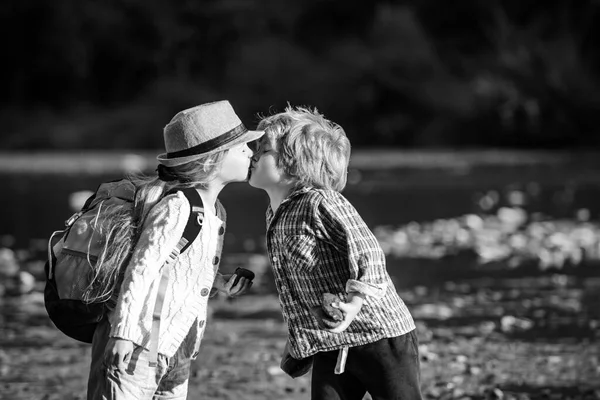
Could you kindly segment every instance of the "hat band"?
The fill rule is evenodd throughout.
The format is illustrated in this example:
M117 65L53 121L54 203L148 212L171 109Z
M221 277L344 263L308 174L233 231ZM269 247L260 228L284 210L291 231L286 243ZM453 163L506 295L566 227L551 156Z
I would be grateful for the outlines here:
M218 148L239 138L248 131L244 125L241 124L236 127L212 139L187 149L175 152L167 153L165 158L170 159L195 155L206 153Z

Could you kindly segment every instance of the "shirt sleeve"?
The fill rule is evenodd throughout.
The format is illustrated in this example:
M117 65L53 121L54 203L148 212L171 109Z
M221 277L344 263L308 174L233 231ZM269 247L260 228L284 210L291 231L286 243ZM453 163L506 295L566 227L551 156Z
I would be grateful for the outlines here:
M336 196L326 197L318 204L316 215L317 231L323 235L323 239L332 244L338 251L347 256L350 277L346 283L346 292L357 292L379 299L385 295L388 284L385 257L381 248L376 238L353 206L342 196L338 194Z
M190 206L181 193L168 196L152 208L144 224L144 228L135 247L130 261L125 271L119 295L115 309L110 318L112 328L109 336L133 340L141 335L146 334L144 326L144 317L152 313L163 265L183 234L189 216Z

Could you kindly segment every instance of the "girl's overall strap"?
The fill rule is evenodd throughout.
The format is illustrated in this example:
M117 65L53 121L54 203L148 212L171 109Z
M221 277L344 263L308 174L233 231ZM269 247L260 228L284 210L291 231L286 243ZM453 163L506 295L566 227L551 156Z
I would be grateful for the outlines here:
M163 270L160 281L155 305L153 313L153 320L149 347L150 351L150 360L149 365L156 368L158 357L158 347L160 331L161 318L161 314L169 278L170 268L176 260L178 256L186 250L193 242L201 231L203 218L203 206L201 197L195 189L191 188L182 191L190 203L190 212L186 226L182 237L171 252L163 266Z

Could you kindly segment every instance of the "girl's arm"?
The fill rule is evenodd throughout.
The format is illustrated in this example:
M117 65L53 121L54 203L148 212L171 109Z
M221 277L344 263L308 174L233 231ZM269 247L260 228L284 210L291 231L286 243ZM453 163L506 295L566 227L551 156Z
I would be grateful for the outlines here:
M145 316L151 315L163 266L171 252L181 238L187 222L190 209L189 203L181 193L166 197L153 207L147 218L129 263L126 269L115 310L110 316L111 324L110 336L133 341L148 334L151 318L144 322Z
M220 292L225 294L230 297L235 297L243 294L249 290L252 285L252 281L241 277L238 282L235 282L236 274L222 274L217 271L210 295L211 298ZM227 213L221 202L218 199L216 203L220 217L224 223L223 228L223 235L227 219Z

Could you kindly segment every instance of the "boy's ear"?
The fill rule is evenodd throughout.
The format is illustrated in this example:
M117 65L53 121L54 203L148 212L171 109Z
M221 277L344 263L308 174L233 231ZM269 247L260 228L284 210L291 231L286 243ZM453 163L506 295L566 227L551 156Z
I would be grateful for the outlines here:
M282 177L282 182L287 185L288 184L294 186L300 181L295 177L291 176L284 172L285 177Z

